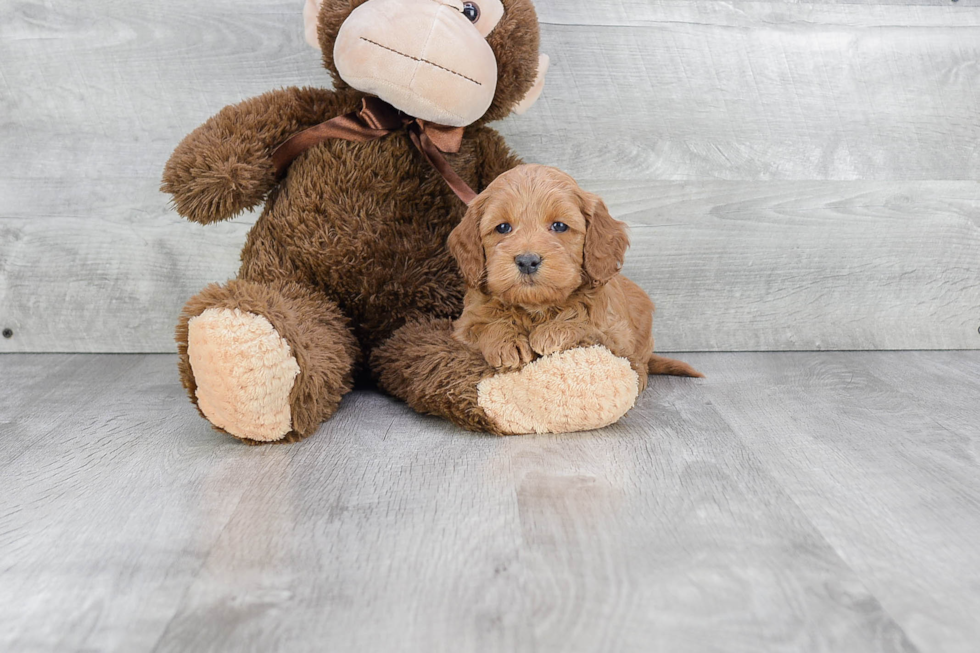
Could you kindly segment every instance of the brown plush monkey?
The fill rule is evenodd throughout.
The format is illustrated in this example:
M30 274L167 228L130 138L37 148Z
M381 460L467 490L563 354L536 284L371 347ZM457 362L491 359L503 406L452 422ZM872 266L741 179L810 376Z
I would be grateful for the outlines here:
M203 224L228 219L265 201L265 209L247 239L237 280L206 288L186 305L177 328L181 378L193 402L214 427L249 443L296 441L308 436L335 411L357 374L371 374L381 387L408 402L416 410L440 415L465 428L500 433L562 431L596 428L618 420L635 401L639 381L627 362L602 349L574 350L541 360L516 373L496 375L481 357L451 338L451 320L461 312L464 284L445 242L466 208L403 130L370 141L328 140L302 151L280 181L271 156L278 146L298 132L359 109L365 96L376 96L407 115L438 126L465 127L457 152L449 147L444 159L478 193L500 174L520 163L498 134L484 125L530 105L540 92L547 58L539 58L537 17L529 0L323 0L308 0L307 17L317 16L316 37L336 90L287 88L227 107L185 138L166 165L163 187L182 216Z

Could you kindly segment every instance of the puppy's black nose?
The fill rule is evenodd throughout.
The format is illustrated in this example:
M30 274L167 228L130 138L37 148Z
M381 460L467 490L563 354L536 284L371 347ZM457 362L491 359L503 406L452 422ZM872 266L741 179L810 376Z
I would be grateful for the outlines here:
M523 254L515 257L515 263L522 274L531 275L536 274L539 270L541 266L542 260L541 256L534 254Z

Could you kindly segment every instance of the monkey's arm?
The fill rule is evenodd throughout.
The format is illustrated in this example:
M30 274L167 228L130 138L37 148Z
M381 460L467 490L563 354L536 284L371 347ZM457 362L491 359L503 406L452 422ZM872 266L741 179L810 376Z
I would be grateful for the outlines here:
M225 108L191 133L178 145L165 166L161 190L171 195L176 209L185 218L204 224L228 219L261 203L277 183L271 156L277 146L294 134L356 108L356 100L352 92L336 92L324 89L291 87L270 92Z

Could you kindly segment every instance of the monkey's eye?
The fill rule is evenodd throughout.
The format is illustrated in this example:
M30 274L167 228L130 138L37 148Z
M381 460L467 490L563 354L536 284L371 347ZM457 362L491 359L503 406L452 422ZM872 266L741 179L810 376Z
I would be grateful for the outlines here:
M480 16L480 10L478 4L468 1L463 3L463 8L462 13L470 22L475 23L477 22Z
M551 230L557 233L562 233L567 232L569 228L567 224L560 222L554 222L551 226Z
M508 234L512 232L512 226L508 223L500 223L494 230L499 234Z

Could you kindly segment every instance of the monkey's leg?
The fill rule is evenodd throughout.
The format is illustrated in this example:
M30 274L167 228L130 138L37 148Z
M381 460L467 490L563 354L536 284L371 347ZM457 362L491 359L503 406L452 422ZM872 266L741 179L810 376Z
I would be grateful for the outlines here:
M452 338L452 326L450 320L423 320L408 323L372 353L371 366L382 388L403 400L419 412L441 416L466 429L500 434L557 433L597 429L614 423L634 405L639 389L639 378L627 360L615 356L604 347L578 348L538 359L517 372L496 374L480 354Z
M352 387L352 369L359 355L358 346L339 307L315 289L293 281L259 282L235 280L223 286L211 285L187 302L175 332L180 356L179 367L182 382L199 411L216 428L250 444L297 441L311 435L319 425L336 411L341 399Z

